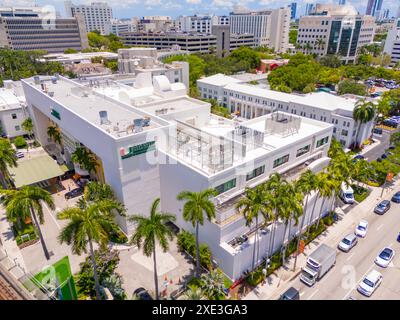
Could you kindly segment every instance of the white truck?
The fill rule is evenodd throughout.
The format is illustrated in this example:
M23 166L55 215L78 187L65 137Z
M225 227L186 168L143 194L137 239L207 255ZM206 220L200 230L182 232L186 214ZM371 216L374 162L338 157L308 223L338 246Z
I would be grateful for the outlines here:
M336 261L336 249L330 247L322 243L316 250L309 255L306 261L306 266L302 270L300 276L300 280L310 286L313 286L317 280L321 278L335 265Z

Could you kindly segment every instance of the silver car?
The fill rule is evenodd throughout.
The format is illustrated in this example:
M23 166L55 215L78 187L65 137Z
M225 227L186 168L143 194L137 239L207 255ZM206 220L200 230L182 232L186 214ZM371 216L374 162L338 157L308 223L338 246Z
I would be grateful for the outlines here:
M358 239L356 235L354 234L350 234L348 235L342 239L338 246L339 249L345 252L347 252L358 243Z

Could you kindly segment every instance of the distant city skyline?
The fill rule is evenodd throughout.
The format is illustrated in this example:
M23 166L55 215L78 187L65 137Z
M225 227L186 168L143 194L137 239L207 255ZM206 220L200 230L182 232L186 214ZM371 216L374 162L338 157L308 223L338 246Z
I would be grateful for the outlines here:
M258 1L252 0L126 0L122 1L114 0L74 0L74 4L89 4L92 2L106 2L113 8L114 18L121 18L140 17L148 15L167 15L174 18L181 15L206 14L228 15L233 9L234 4L244 6L250 9L260 9L286 7L293 2L297 2L297 16L304 14L307 3L338 3L338 0L328 0L314 1L310 0L300 1L287 0L282 1L276 0L262 0ZM51 5L55 7L58 12L65 16L64 4L64 0L4 0L0 1L0 6L31 6L36 4L38 6ZM367 1L363 0L347 0L346 3L355 6L358 11L362 14L366 12ZM397 12L398 6L394 1L385 1L383 5L382 9L389 9L392 16Z

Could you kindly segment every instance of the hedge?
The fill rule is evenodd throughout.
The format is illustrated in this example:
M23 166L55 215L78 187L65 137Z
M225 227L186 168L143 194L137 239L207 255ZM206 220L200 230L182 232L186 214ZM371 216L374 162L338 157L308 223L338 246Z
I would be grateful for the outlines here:
M196 257L196 243L195 236L191 233L187 231L183 230L177 236L177 243L180 250L185 251L195 259ZM199 249L200 253L200 262L201 266L209 270L212 268L212 255L211 251L207 245L201 242Z

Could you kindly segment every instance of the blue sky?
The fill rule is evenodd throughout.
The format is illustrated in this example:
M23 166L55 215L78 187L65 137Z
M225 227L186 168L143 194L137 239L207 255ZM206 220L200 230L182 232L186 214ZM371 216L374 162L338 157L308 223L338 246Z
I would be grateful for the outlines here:
M234 5L241 5L252 9L273 8L284 6L292 2L291 0L230 0L122 0L75 0L74 3L81 3L88 4L92 2L101 1L108 2L113 9L115 18L129 18L133 16L141 17L147 15L168 15L174 17L181 15L190 15L198 13L213 13L222 15L229 13ZM0 6L32 5L36 3L38 5L50 5L55 6L56 10L64 14L64 0L0 0ZM318 1L308 0L298 0L298 15L304 13L306 3L322 3L337 2L340 0L322 0ZM390 9L391 17L397 13L398 0L383 0L383 9ZM347 0L347 3L353 4L360 13L364 13L366 8L367 0Z

